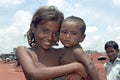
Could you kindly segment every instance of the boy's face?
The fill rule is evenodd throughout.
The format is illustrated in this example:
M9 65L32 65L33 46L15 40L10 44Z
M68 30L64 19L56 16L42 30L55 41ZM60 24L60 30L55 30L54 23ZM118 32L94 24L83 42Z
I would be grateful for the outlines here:
M114 61L116 59L117 55L119 52L119 50L117 50L111 47L108 47L106 50L107 56L111 59L109 60Z
M60 35L60 39L62 43L64 46L65 47L73 47L78 45L80 41L81 42L84 40L85 36L84 34L81 34L80 26L78 22L70 21L63 21L62 25L61 26Z
M49 21L45 23L41 25L42 24L38 24L36 28L34 26L31 28L33 32L35 37L35 41L38 46L45 49L50 49L51 47L51 45L52 47L54 43L55 44L59 39L59 25L57 21Z

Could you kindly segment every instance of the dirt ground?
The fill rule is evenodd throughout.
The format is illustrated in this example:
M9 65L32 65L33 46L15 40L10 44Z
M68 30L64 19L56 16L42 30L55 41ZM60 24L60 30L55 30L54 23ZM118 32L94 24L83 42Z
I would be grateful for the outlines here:
M0 80L25 80L24 74L23 73L21 67L16 67L16 63L15 62L5 63L1 61L0 62Z

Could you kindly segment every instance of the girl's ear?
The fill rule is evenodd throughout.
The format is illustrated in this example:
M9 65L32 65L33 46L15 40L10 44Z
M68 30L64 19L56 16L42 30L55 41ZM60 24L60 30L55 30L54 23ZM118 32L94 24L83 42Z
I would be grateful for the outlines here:
M80 42L83 42L86 36L84 33L81 37Z
M35 33L35 27L33 23L30 24L30 29L32 33Z

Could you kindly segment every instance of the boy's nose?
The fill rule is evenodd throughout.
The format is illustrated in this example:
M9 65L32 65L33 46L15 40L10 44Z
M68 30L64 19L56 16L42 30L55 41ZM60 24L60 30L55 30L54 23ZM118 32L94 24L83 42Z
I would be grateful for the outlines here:
M113 54L111 52L107 55L111 56Z
M69 37L71 35L69 33L65 36Z

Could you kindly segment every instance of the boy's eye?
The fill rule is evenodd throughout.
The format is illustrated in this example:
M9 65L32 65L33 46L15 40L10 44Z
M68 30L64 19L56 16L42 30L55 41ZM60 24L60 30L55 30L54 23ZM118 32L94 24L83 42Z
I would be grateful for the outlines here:
M60 32L63 34L67 34L67 31L63 30Z
M76 32L72 32L72 35L76 35L77 33Z
M114 53L114 51L110 51L108 52L107 50L107 54Z

